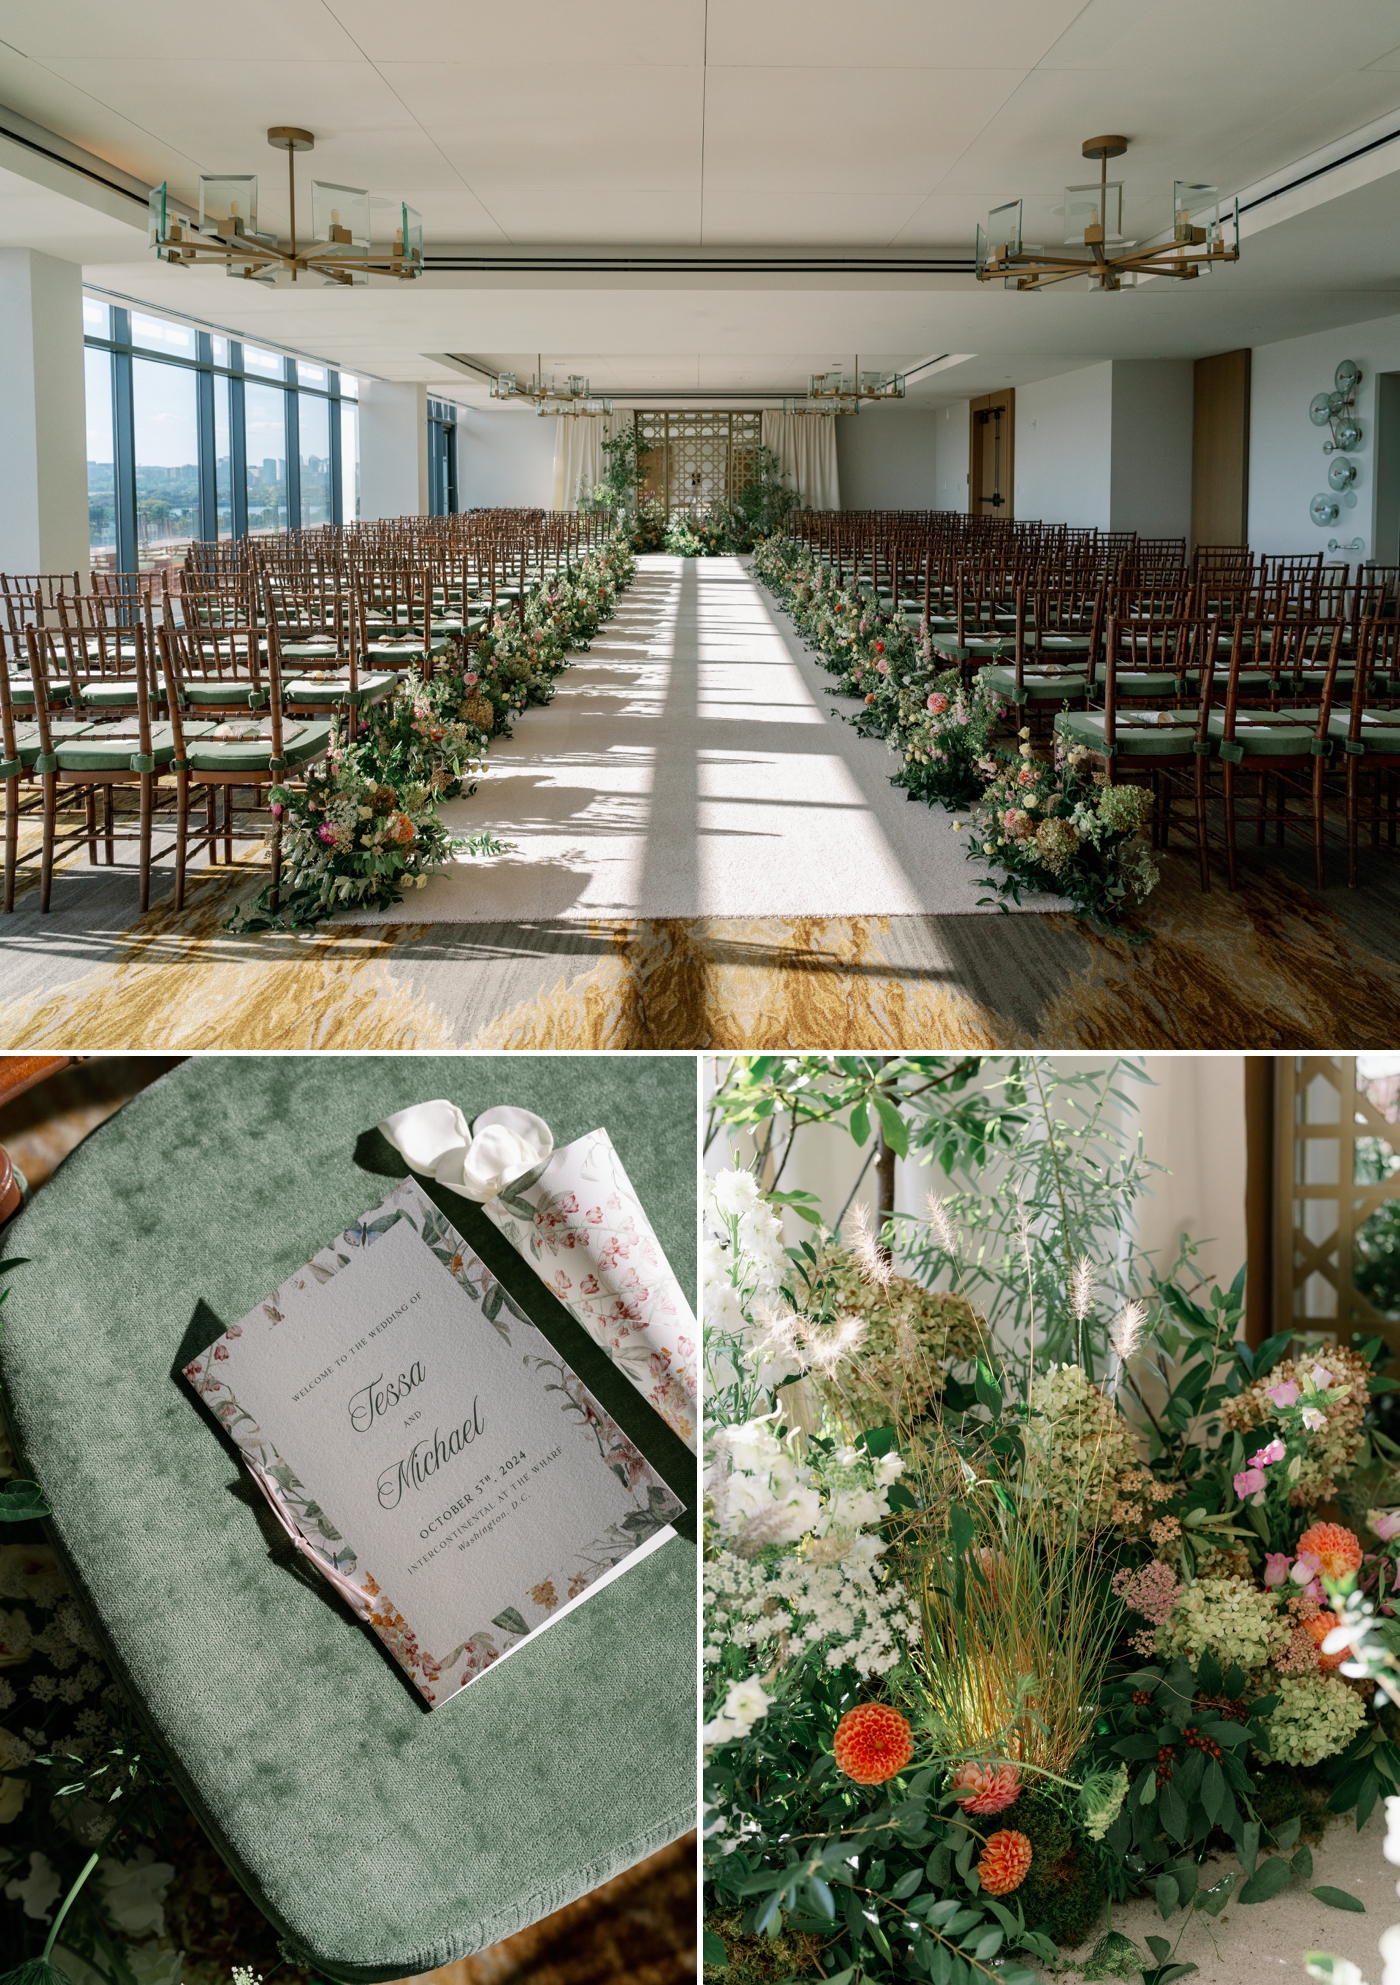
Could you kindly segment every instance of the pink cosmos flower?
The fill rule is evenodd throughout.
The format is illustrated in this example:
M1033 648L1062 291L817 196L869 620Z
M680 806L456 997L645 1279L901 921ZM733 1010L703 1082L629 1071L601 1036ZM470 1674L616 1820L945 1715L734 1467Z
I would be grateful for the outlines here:
M1299 1397L1299 1389L1294 1380L1288 1379L1269 1389L1267 1394L1276 1407L1281 1410L1296 1404Z
M1367 1517L1367 1526L1377 1538L1385 1543L1400 1535L1400 1512L1370 1511Z
M1269 1466L1285 1457L1286 1450L1283 1442L1276 1438L1249 1458L1252 1467L1261 1468Z
M1266 1587L1276 1587L1282 1585L1288 1577L1291 1561L1287 1553L1267 1553L1265 1559L1264 1583Z
M1233 1484L1236 1495L1242 1500L1249 1496L1263 1491L1266 1486L1266 1479L1262 1469L1250 1468L1236 1474L1233 1479Z

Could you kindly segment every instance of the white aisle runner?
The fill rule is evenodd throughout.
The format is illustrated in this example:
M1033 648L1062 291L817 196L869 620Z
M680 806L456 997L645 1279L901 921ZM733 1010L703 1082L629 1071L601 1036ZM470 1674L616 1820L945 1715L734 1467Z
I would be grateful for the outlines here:
M489 831L518 849L512 856L463 860L379 917L353 912L352 922L520 922L555 919L895 915L975 912L987 886L945 810L912 803L888 779L899 763L889 750L831 714L832 686L761 587L734 558L687 560L650 554L594 644L559 677L554 703L522 713L511 739L493 747L475 797L446 804L443 817L455 834ZM1026 907L1060 907L1045 897Z

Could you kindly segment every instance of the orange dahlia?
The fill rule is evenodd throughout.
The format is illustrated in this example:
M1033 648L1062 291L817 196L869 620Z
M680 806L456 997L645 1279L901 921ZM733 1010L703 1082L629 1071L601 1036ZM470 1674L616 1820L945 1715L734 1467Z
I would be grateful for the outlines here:
M1345 1649L1330 1655L1322 1653L1322 1643L1328 1634L1338 1623L1336 1615L1328 1609L1300 1622L1303 1628L1317 1644L1319 1665L1322 1670L1330 1672L1338 1669L1347 1657Z
M1314 1560L1325 1577L1338 1580L1360 1568L1363 1555L1360 1542L1353 1532L1343 1526L1328 1521L1313 1524L1298 1540L1298 1555Z
M910 1724L900 1713L885 1705L870 1703L854 1707L842 1718L835 1733L834 1754L839 1769L856 1783L872 1785L884 1783L901 1771L908 1762L913 1748Z
M1018 1831L1008 1829L996 1832L987 1839L977 1865L982 1891L994 1896L1002 1896L1018 1888L1026 1876L1032 1862L1032 1848L1029 1839Z
M1021 1789L1018 1768L1013 1764L1003 1762L989 1767L973 1762L965 1762L957 1767L952 1777L950 1789L964 1811L970 1814L989 1815L1002 1811L1016 1800Z

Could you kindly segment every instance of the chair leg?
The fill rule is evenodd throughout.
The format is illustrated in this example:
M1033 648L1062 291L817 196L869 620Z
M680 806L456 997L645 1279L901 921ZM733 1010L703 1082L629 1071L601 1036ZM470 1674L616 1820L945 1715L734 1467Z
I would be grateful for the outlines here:
M1195 809L1200 885L1203 893L1209 893L1210 885L1207 819L1207 759L1202 755L1197 755L1194 761Z
M1355 888L1357 884L1358 850L1358 758L1348 754L1345 825L1347 852L1347 877L1348 887Z
M216 812L217 788L211 783L206 788L206 847L209 865L217 865L217 816Z
M19 781L17 777L5 780L5 836L3 909L6 914L12 913L14 905L18 836Z
M226 784L223 789L224 865L231 865L233 860L233 839L232 835L233 813L233 797L234 789L232 784Z
M274 820L270 851L271 857L271 880L269 894L269 907L275 913L279 906L281 869L282 865L282 817L279 813Z
M1223 768L1222 795L1224 808L1227 885L1233 891L1237 886L1236 815L1234 781L1235 769L1232 763L1225 761Z
M103 829L105 844L105 859L107 867L113 866L115 862L114 831L114 794L112 785L108 784L102 787L103 801Z
M177 911L184 909L189 821L189 788L190 780L188 771L179 771L177 775L177 808L174 906Z
M41 914L46 914L50 907L54 859L58 779L56 771L42 774L42 793L43 815L41 857L40 906Z
M88 856L89 864L93 866L97 865L97 842L96 797L94 789L90 785L85 792L85 817L87 832Z
M140 808L139 829L139 891L140 909L143 914L149 909L152 835L152 817L154 801L154 774L142 772L140 776L139 803Z
M1324 760L1320 757L1313 760L1313 830L1316 886L1320 890L1325 889L1325 869L1324 838L1325 828L1323 772Z

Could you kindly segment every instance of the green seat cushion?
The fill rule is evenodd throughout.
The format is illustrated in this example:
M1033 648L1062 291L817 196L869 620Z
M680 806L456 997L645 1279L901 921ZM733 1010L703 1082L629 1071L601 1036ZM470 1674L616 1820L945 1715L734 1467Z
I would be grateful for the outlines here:
M117 736L120 726L93 724L69 741L55 744L59 772L64 773L93 773L107 771L132 771L132 758L141 752L141 742L134 725ZM150 727L150 754L156 769L167 767L175 751L173 730L168 723L153 723Z
M34 687L32 678L26 670L23 674L11 674L9 687L11 701L14 706L32 709L34 705ZM48 697L51 705L67 705L71 700L71 689L68 684L50 681L48 688Z
M318 681L308 677L291 679L283 685L284 700L289 703L323 706L345 702L350 694L348 678ZM391 692L397 680L393 673L362 674L359 678L358 697L360 702L377 701Z
M37 725L16 726L16 747L18 762L26 769L31 768L42 753L42 746ZM91 732L93 725L68 721L50 721L50 743L55 747Z
M138 700L135 679L107 678L80 679L79 696L82 706L101 709L136 709ZM164 683L157 683L153 690L153 701L165 702Z
M1172 724L1147 724L1141 720L1147 713L1116 713L1114 755L1121 757L1190 756L1196 720L1194 712L1172 712ZM1075 742L1107 756L1104 713L1100 710L1077 712L1062 712L1055 717L1055 729Z
M1015 643L1013 638L987 637L973 637L960 644L953 637L934 635L931 644L934 653L954 661L996 658L1014 652Z
M1115 692L1120 695L1168 699L1175 695L1179 678L1174 670L1126 669L1117 666L1114 673ZM1200 671L1186 670L1182 679L1195 691L1200 679Z
M1317 710L1298 709L1279 714L1243 711L1237 714L1234 741L1242 750L1245 757L1309 756L1319 714ZM1208 719L1210 735L1218 744L1224 741L1224 711L1212 710Z
M1371 754L1392 756L1400 755L1400 711L1394 712L1363 712L1360 742L1363 748L1361 755ZM1332 715L1329 724L1329 735L1335 740L1347 740L1350 721L1350 714Z
M255 688L249 680L234 678L195 678L185 677L180 684L185 704L196 707L207 706L261 708L268 702L268 691L264 683Z
M370 644L367 653L380 666L396 661L409 661L421 658L425 654L421 637L400 641L376 640ZM435 655L446 653L449 643L446 634L432 638L429 651Z
M1002 664L991 666L979 671L980 678L1001 695L1013 701L1062 701L1088 695L1088 675L1066 671L1052 675L1028 666L1024 667L1022 690L1018 693L1014 666Z
M347 659L341 645L332 640L316 640L283 643L280 653L284 659L292 659L322 661L333 663Z
M1081 653L1087 652L1091 644L1089 635L1063 633L1048 631L1034 634L1034 645L1038 652L1049 654L1068 652Z
M3 1232L3 1255L26 1259L9 1273L0 1372L22 1471L38 1479L53 1509L47 1528L117 1677L153 1728L194 1811L252 1900L320 1976L366 1985L448 1965L566 1904L685 1831L696 1822L696 1550L685 1536L671 1540L434 1712L383 1649L325 1590L298 1577L226 1444L179 1375L184 1363L382 1196L405 1167L374 1127L387 1114L438 1095L453 1098L469 1117L505 1101L544 1115L560 1143L605 1124L686 1290L695 1288L695 1079L692 1061L664 1057L416 1056L195 1056L158 1081L94 1133ZM474 1205L419 1181L688 1504L696 1502L693 1458Z
M261 773L270 777L271 742L269 738L239 740L215 738L207 732L195 739L186 725L187 756L191 772L224 772ZM282 756L288 768L303 765L326 750L331 731L330 723L289 724L284 724Z

